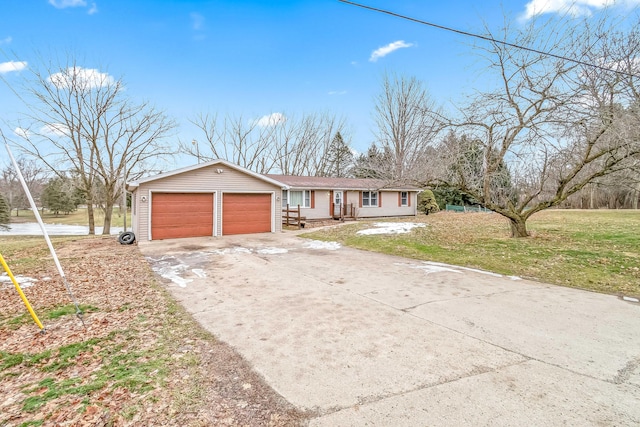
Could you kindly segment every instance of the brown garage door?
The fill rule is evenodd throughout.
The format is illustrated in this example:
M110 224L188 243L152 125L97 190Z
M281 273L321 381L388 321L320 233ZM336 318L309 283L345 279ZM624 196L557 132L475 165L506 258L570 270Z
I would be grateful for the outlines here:
M223 214L222 225L223 235L259 233L264 232L270 232L272 223L271 212L271 194L249 194L227 193L223 195Z
M153 193L152 199L151 235L153 240L176 238L208 236L213 236L213 193Z

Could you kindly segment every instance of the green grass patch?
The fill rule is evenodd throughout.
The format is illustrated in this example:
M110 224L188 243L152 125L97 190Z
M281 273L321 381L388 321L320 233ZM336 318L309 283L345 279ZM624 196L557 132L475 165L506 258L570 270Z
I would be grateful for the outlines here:
M0 252L14 275L21 274L27 274L33 271L38 271L42 266L42 259L52 259L49 250L43 236L0 236ZM54 248L65 242L86 238L88 236L51 236L50 238ZM0 266L0 274L3 270Z
M9 318L4 318L0 317L0 327L6 327L15 330L24 324L28 324L32 323L32 319L29 313L22 313L22 314ZM75 305L71 304L57 307L44 312L40 317L54 320L64 316L76 313ZM79 307L83 313L87 313L99 311L99 308L92 305L80 304Z
M63 346L54 351L50 350L35 354L0 352L0 372L19 366L41 365L39 370L53 375L35 383L26 384L21 391L27 396L22 403L22 410L33 413L50 401L66 395L87 396L96 391L108 387L112 389L122 387L134 392L143 393L153 389L168 374L170 359L165 348L159 347L151 351L139 351L116 341L122 333L111 333L107 338L95 338ZM100 361L99 368L73 378L65 377L64 371L71 366L79 366L78 359L81 354Z
M28 366L40 364L43 361L51 357L51 350L47 350L40 353L31 354L25 353L12 353L0 351L0 372L7 370L15 366L23 364Z
M41 218L44 223L54 224L75 225L88 225L88 216L86 208L80 208L68 214L61 213L57 215L45 209L44 212L39 211ZM11 214L11 222L37 222L36 218L33 212L30 210L20 210L17 216L14 209ZM117 206L113 211L111 221L111 227L123 227L124 215ZM100 209L94 209L94 221L96 226L102 226L104 219L104 212ZM127 214L127 225L131 226L131 214L129 210Z
M51 310L46 313L46 317L49 319L56 319L63 316L71 314L76 314L76 308L74 304L67 304L69 305L62 306ZM95 312L99 310L97 307L90 305L85 305L81 304L78 306L82 312L85 313Z
M359 230L372 227L372 221L360 221L355 224L321 230L303 235L305 237L329 241L337 241L347 246L423 260L428 260L487 270L507 275L514 275L560 285L587 289L599 292L640 296L640 211L614 211L546 210L535 215L527 222L531 237L516 240L509 236L509 226L507 220L497 214L444 212L415 218L394 219L388 221L414 221L426 223L426 227L413 229L411 233L395 235L358 235Z

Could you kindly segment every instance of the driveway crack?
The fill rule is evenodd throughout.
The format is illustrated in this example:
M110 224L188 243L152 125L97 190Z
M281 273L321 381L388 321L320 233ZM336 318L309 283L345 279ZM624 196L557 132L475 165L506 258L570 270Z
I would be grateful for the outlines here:
M392 398L404 396L419 391L457 382L461 380L496 372L502 369L527 363L529 359L519 361L499 366L495 368L481 367L476 367L467 373L450 378L443 381L431 382L424 383L413 388L397 392L364 397L359 399L356 404L347 406L327 408L323 410L315 408L318 414L317 418L339 412L347 409L354 408L379 402Z

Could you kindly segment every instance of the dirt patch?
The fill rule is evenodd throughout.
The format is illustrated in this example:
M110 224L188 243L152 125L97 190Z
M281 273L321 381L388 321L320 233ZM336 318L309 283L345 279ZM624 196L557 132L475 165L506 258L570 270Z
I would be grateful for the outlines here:
M12 271L39 280L23 290L47 330L43 335L31 320L13 286L2 286L0 292L0 426L33 425L195 425L292 426L306 424L307 415L300 412L272 390L239 354L207 333L174 301L157 281L137 247L118 244L114 238L95 237L61 243L56 250L76 299L83 309L83 324L75 315L75 309L50 258L39 260L37 266L29 271Z

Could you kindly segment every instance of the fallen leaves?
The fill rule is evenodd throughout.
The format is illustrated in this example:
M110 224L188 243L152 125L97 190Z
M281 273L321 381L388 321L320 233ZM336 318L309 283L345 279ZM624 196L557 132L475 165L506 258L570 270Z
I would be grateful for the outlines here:
M47 330L43 335L25 312L24 305L12 286L0 287L0 426L17 426L27 422L49 425L95 425L99 426L142 425L298 425L306 418L273 391L234 350L205 333L168 295L156 281L147 263L134 245L120 245L112 238L97 237L60 242L57 252L76 301L87 309L80 320L75 314L73 302L49 257L23 264L30 271L17 271L38 279L35 284L23 290ZM26 251L33 254L33 246Z

